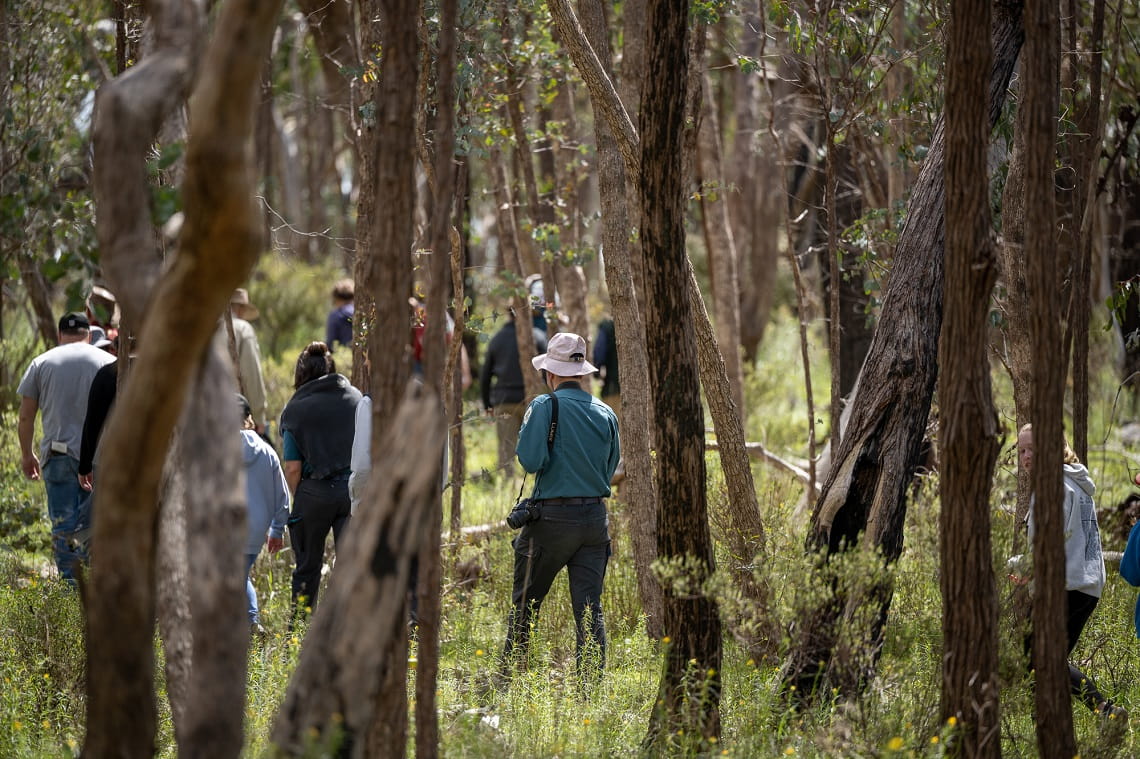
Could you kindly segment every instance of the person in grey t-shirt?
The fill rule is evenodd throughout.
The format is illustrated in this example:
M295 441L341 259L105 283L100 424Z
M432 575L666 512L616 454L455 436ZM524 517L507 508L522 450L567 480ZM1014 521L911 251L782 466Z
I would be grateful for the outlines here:
M45 481L55 560L61 577L73 581L75 564L85 558L83 550L71 545L72 536L89 525L90 494L79 485L78 471L82 432L90 386L97 370L115 360L112 355L88 343L89 321L83 313L71 313L62 317L59 323L59 345L34 358L17 388L21 399L18 427L22 471L28 479ZM35 416L42 411L43 436L38 455L33 448Z

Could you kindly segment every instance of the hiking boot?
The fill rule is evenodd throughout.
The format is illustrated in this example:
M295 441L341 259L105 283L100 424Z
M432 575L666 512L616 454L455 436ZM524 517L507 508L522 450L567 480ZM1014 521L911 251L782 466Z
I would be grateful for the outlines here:
M1103 720L1118 720L1123 723L1127 721L1128 715L1126 709L1107 700L1100 703L1095 710Z

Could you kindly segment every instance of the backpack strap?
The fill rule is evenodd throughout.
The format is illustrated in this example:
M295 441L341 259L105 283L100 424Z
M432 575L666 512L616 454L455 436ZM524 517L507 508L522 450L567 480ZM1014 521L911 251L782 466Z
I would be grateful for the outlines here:
M547 439L548 454L552 456L558 423L558 399L553 391L549 395L552 404L551 419ZM524 473L524 477L520 486L519 497L515 500L520 500L524 491L526 480L526 473ZM535 475L534 488L538 486L543 471L541 468Z
M552 413L547 442L548 452L552 454L558 423L558 399L554 392L550 392L550 396L552 404Z

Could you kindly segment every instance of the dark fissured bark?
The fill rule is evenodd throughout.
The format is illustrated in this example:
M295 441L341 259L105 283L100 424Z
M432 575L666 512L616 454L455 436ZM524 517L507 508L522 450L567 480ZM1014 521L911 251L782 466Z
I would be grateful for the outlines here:
M943 648L941 708L943 722L951 718L958 720L959 756L999 757L997 593L991 559L989 487L999 447L997 415L992 402L986 335L990 294L996 278L996 258L991 235L986 159L989 127L986 110L986 87L993 53L988 46L975 44L990 28L990 0L954 0L947 52L945 192L946 242L945 314L941 338L940 443L941 490L940 537Z
M372 161L374 194L370 211L372 218L368 248L356 269L365 271L364 290L374 298L366 340L369 387L372 397L372 481L382 474L383 445L411 373L411 316L407 299L412 295L412 252L416 198L413 155L419 57L418 27L419 5L411 0L381 0L373 7L380 15L380 41L383 52L378 85L374 93L376 120ZM366 699L370 715L349 726L360 731L361 750L375 756L398 749L402 757L408 722L406 686L407 631L404 592L398 592L394 600L393 625L370 674L383 686L369 689ZM370 487L363 498L365 509L380 508ZM439 447L423 458L438 473ZM425 501L419 508L429 510Z
M944 132L940 123L910 202L906 222L895 251L893 272L878 328L851 401L851 417L814 510L808 548L828 554L860 546L889 563L897 559L902 549L907 487L919 459L936 376L938 341L942 321L944 197L943 186ZM851 693L862 688L878 653L892 590L889 579L854 597L838 596L807 610L800 619L800 639L785 663L784 683L799 699L812 700L819 688L833 685ZM997 2L992 33L994 60L988 83L990 128L996 123L1022 42L1021 4ZM845 630L862 652L852 659L832 658L841 628L858 616L868 621L866 628ZM868 603L877 605L878 612L869 616L860 611Z
M1059 9L1056 0L1028 0L1025 4L1026 52L1023 70L1023 101L1019 114L1025 133L1025 244L1033 375L1030 406L1034 445L1031 479L1037 528L1033 539L1034 579L1032 614L1038 750L1044 756L1073 756L1076 752L1065 655L1065 567L1062 470L1062 429L1064 365L1056 360L1061 351L1060 300L1056 272L1058 251L1055 237L1054 170L1058 107L1057 82L1059 78Z
M686 289L677 285L689 278L682 213L685 183L682 172L681 145L686 94L688 3L653 0L648 5L648 64L645 74L642 105L641 237L647 263L646 334L656 422L659 507L657 531L659 559L677 573L665 588L664 627L669 640L665 665L646 741L650 750L681 731L683 742L694 748L719 735L721 627L715 602L704 594L701 584L714 567L706 504L703 428L693 316Z
M357 200L356 250L353 271L355 286L353 329L354 337L352 383L366 393L372 391L368 341L368 336L377 322L377 293L373 291L376 284L371 280L373 219L376 198L377 146L377 130L376 107L379 87L376 82L362 81L354 95L354 109L358 115L357 151L359 158L359 166L356 172ZM379 24L375 22L378 12L378 0L359 0L361 25L360 30L362 66L372 61L380 46Z
M456 175L454 144L457 0L445 0L441 3L436 74L436 121L434 128L436 193L432 199L430 279L427 322L424 340L424 377L434 388L441 403L446 398L453 407L455 403L445 395L444 388L452 386L445 368L455 368L455 361L448 361L445 306L450 295L452 207ZM442 477L436 477L437 486L432 494L420 552L418 591L419 627L415 709L416 735L416 756L420 759L429 759L439 754L439 727L436 706L441 604L441 553L442 493L438 487ZM440 437L446 439L446 416L441 405L440 413L431 417L438 426ZM451 336L451 345L458 350L461 339L461 333ZM456 307L462 309L462 298L458 298Z

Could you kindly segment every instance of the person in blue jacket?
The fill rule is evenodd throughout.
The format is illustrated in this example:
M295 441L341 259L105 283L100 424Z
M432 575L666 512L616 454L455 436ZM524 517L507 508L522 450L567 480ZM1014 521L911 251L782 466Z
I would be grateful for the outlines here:
M530 629L557 574L566 567L577 634L576 659L580 671L589 645L596 649L598 668L604 667L606 642L601 596L611 546L605 500L610 494L610 481L621 454L617 419L612 409L582 388L581 379L597 371L586 359L587 348L584 338L572 333L558 333L549 340L547 352L532 358L533 367L541 372L551 393L532 400L525 414L516 450L519 462L528 473L537 473L531 499L535 507L527 516L516 539L512 603L502 661L503 676L517 660L525 661ZM557 398L557 422L552 445L548 442L553 414L553 398Z
M277 452L257 434L250 404L244 395L236 394L242 417L241 441L246 478L248 532L245 550L246 586L248 620L253 634L265 633L260 624L258 597L250 576L251 569L263 545L273 554L283 548L283 538L289 512L289 491Z

